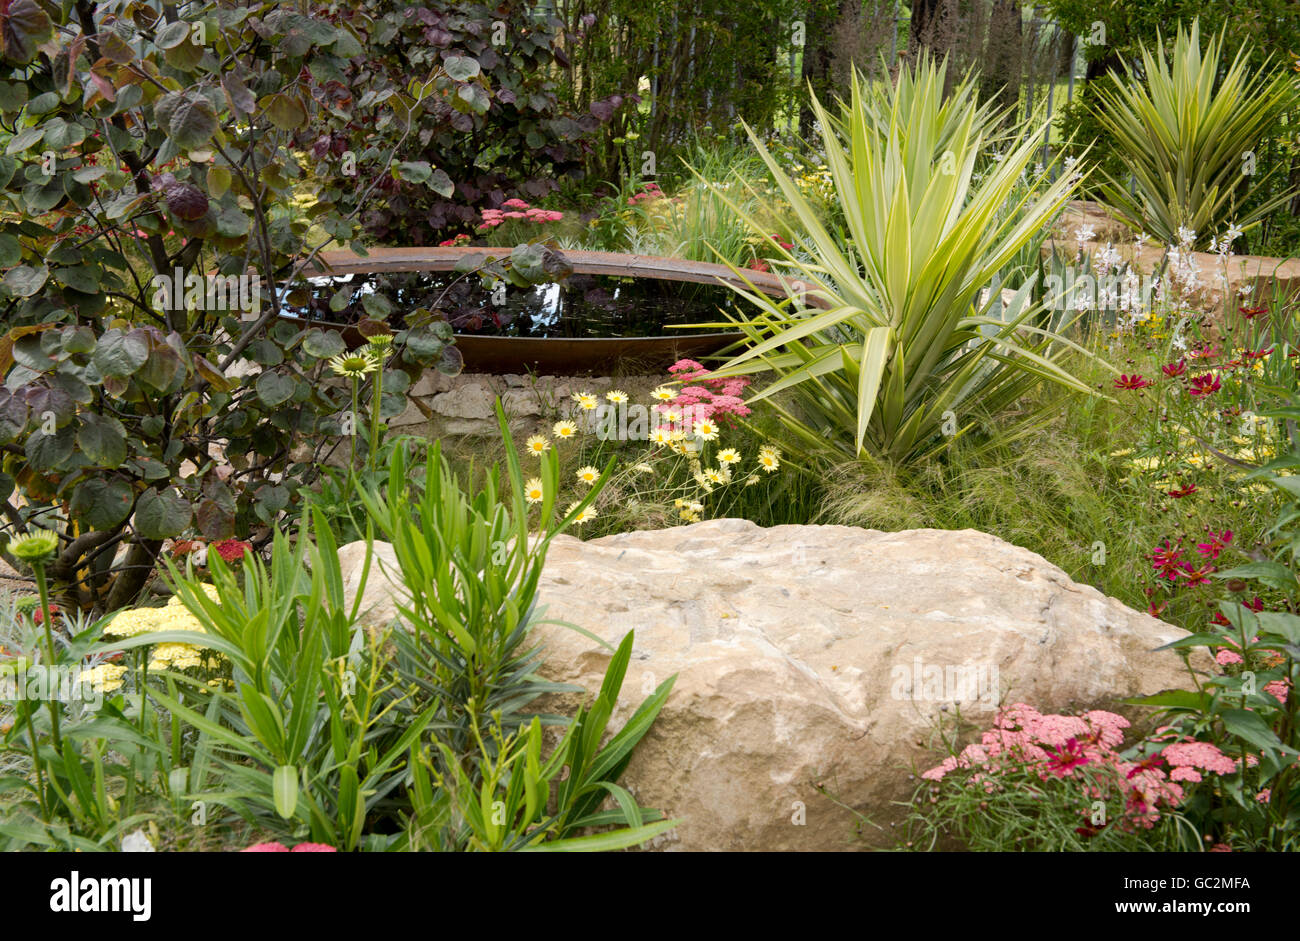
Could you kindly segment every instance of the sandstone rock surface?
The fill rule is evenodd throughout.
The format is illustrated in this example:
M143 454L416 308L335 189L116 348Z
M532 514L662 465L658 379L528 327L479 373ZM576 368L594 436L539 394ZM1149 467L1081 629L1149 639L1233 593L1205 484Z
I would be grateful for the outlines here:
M831 850L852 848L854 817L821 791L867 815L884 830L866 832L882 845L914 785L908 774L931 766L934 721L961 701L961 712L978 730L989 726L998 700L1026 702L1044 711L1110 705L1122 698L1186 685L1189 679L1178 655L1155 649L1184 633L1080 584L1032 552L977 531L920 530L889 533L840 526L783 526L767 529L731 518L656 531L629 532L584 542L564 535L553 542L540 588L545 618L569 621L615 645L630 629L636 632L633 656L612 726L617 729L656 685L676 673L672 695L623 777L642 803L683 819L677 831L660 838L659 849ZM545 676L598 690L610 653L577 631L555 624L539 624L533 638L546 647ZM366 589L372 622L392 618L391 592L377 570ZM344 546L345 571L360 566L357 548ZM381 545L380 554L392 571L391 550Z

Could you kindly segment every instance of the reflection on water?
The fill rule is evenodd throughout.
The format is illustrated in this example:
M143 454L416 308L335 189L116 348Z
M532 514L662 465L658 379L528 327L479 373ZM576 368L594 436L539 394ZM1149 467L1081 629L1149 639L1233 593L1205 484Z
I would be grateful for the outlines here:
M574 274L562 282L517 288L500 283L494 290L487 290L477 276L464 277L450 272L401 272L314 278L285 290L281 300L287 313L305 319L347 324L365 317L362 296L378 290L393 303L394 311L388 322L397 329L404 327L404 313L421 308L441 312L459 333L500 336L589 338L602 337L642 337L689 334L696 331L667 328L677 325L725 321L722 311L740 314L737 295L726 287L675 282L653 279ZM329 299L340 290L354 290L348 305L341 311L330 310Z

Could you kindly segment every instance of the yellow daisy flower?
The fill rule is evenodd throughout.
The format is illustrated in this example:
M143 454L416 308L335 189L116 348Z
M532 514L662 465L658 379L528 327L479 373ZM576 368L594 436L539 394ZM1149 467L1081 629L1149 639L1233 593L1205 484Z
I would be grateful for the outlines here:
M544 490L542 482L539 478L531 478L525 483L524 492L524 497L527 503L532 504L540 502L544 496Z
M672 440L671 434L664 427L659 427L654 429L650 432L649 439L653 444L660 445L670 444Z
M727 475L723 473L721 469L708 468L703 471L705 478L715 484L723 484L727 482Z
M593 466L585 466L580 468L576 472L576 476L580 482L586 483L589 487L599 479L600 473L598 469Z
M574 422L567 420L563 420L556 423L553 427L553 431L557 439L564 440L575 437L578 431L578 426Z
M591 506L585 508L574 517L573 523L580 525L596 517L597 514ZM575 502L569 505L568 513L572 513L577 507L579 503Z
M776 449L765 449L761 450L758 456L759 463L766 472L770 473L776 471L780 466L780 451Z
M605 397L609 402L617 404L628 402L628 396L623 390L612 390L605 393Z
M573 398L583 410L588 411L595 410L598 406L598 400L593 394L583 392L573 393Z
M549 449L549 441L545 436L540 434L531 436L526 441L526 447L529 452L535 456L539 457Z
M717 458L720 464L725 465L730 465L740 462L741 456L737 450L733 448L725 448L719 452Z
M653 398L657 400L666 402L671 401L677 397L677 391L666 386L661 386L656 388L650 393Z

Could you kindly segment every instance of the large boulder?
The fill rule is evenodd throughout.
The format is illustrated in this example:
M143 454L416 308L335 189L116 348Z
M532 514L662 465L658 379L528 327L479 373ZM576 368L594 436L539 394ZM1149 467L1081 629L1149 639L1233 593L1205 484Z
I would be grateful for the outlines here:
M578 625L613 644L634 629L633 655L612 727L617 729L658 682L677 674L671 697L632 760L623 780L644 805L661 809L684 822L657 842L661 849L828 850L852 848L855 818L839 802L865 814L882 829L865 829L883 844L916 782L909 775L933 764L935 720L960 715L981 729L990 723L999 700L1026 702L1045 712L1110 705L1122 698L1187 685L1186 669L1178 655L1154 649L1185 633L1075 582L1040 556L978 531L919 530L889 533L840 526L783 526L766 529L735 519L609 536L587 542L563 535L552 542L539 592L545 618ZM546 678L597 690L610 652L568 626L538 624L532 637L546 647ZM390 591L380 577L367 586L372 621L391 618ZM356 567L357 549L344 546L345 568Z

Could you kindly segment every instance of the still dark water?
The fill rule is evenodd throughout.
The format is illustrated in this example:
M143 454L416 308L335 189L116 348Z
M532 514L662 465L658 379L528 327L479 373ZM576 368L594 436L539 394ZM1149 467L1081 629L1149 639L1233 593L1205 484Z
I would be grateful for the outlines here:
M361 300L365 293L379 291L393 303L394 311L387 321L396 329L404 327L404 313L421 308L441 312L458 333L491 336L550 338L654 337L704 332L678 329L678 325L726 321L721 310L740 315L743 303L732 290L719 285L705 285L652 279L575 274L560 282L520 288L502 284L489 292L477 276L463 277L451 272L404 272L321 277L293 287L288 296L287 313L306 319L338 323L352 323L366 316ZM330 310L329 299L341 289L356 291L347 307L340 311Z

